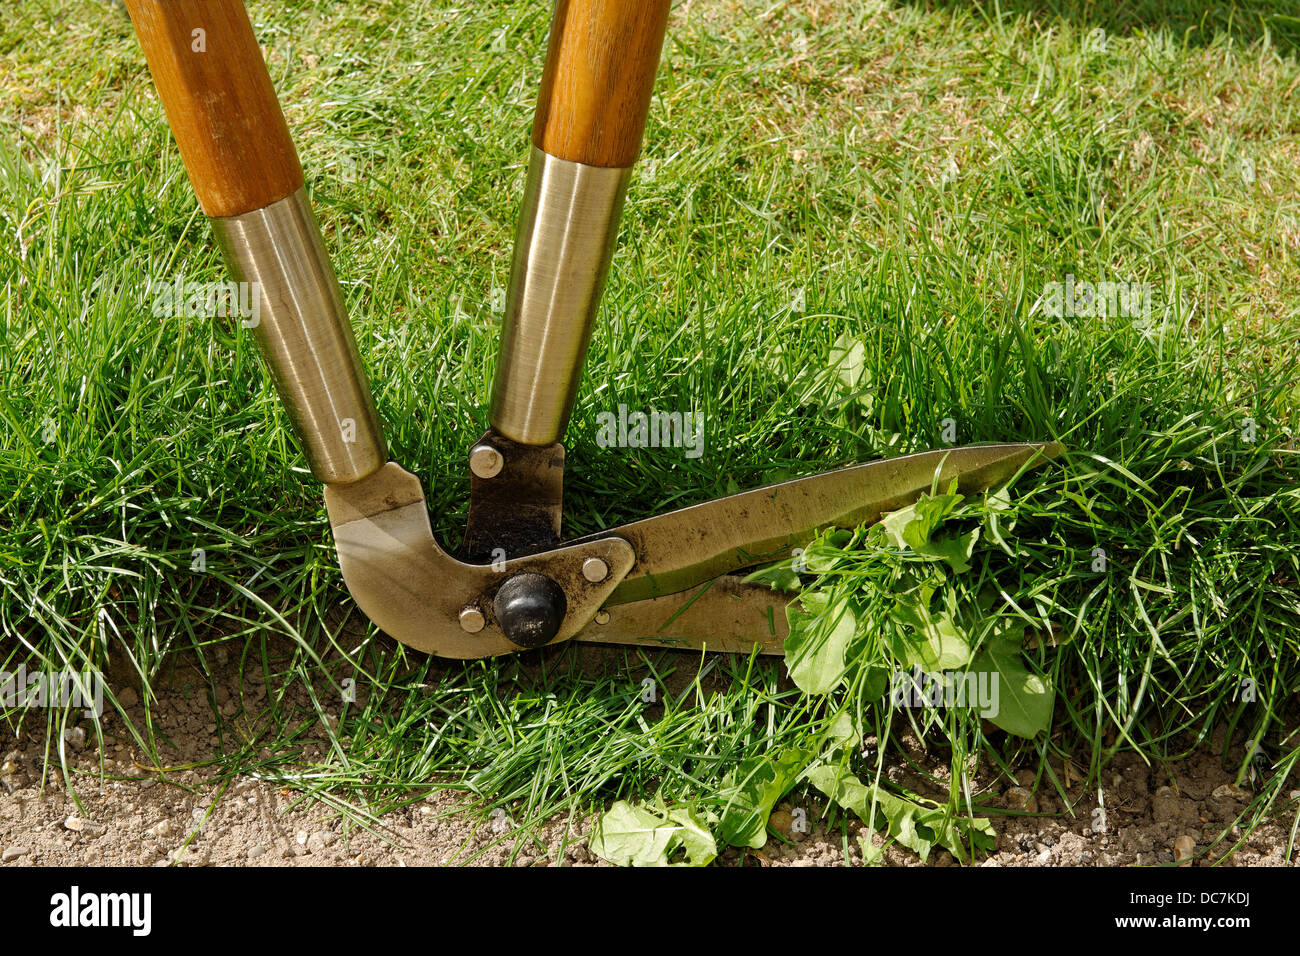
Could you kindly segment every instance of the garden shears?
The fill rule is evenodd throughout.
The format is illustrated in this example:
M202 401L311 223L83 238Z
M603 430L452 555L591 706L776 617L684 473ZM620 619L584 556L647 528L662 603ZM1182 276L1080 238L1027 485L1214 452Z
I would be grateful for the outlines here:
M564 437L613 250L631 169L639 153L669 13L669 0L558 0L554 10L506 299L488 430L468 451L471 491L466 534L459 548L447 550L434 537L421 481L388 458L386 442L333 269L305 193L303 173L242 0L125 0L199 203L209 219L232 278L258 290L261 316L253 332L313 475L321 482L344 579L355 602L380 629L415 649L449 658L480 658L576 640L732 651L782 653L789 597L734 573L788 556L827 527L855 527L914 502L937 484L970 493L985 490L1060 454L1051 442L949 447L858 465L729 496L570 540L561 538Z

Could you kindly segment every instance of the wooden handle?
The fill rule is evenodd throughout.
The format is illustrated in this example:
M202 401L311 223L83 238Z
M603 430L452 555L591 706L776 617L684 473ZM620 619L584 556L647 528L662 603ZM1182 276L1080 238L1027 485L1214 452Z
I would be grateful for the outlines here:
M242 0L127 0L127 6L196 195L205 213L211 217L235 216L270 205L296 192L303 184L302 170Z
M533 145L558 158L602 167L632 166L640 149L669 12L670 0L557 0L533 131Z

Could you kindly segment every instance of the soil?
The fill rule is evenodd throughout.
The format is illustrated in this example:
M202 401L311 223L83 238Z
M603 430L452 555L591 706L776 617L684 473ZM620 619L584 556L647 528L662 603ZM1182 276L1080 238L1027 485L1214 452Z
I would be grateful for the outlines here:
M66 744L68 766L75 774L71 791L53 759L45 776L45 727L26 728L20 737L0 726L0 865L188 866L606 865L585 846L592 820L561 816L525 835L465 804L462 795L442 789L384 814L366 829L345 820L328 802L243 774L221 782L219 768L186 766L211 758L220 743L216 721L205 696L191 691L207 682L189 665L180 665L155 685L154 731L170 764L164 775L149 767L121 717L112 711L102 719L102 747L89 720L86 739L74 730ZM973 782L998 835L996 851L975 862L983 866L1070 866L1153 865L1190 857L1186 865L1295 866L1297 853L1288 855L1289 829L1300 791L1287 794L1287 808L1242 841L1234 822L1251 797L1224 767L1222 734L1213 744L1167 765L1149 765L1133 754L1119 754L1103 772L1105 821L1094 812L1100 803L1097 791L1083 792L1076 767L1056 766L1058 777L1070 777L1071 815L1051 782L1035 785L1032 772L1022 769L1015 780L978 767ZM775 834L761 851L725 849L717 865L824 866L861 861L860 822L825 824L823 804L802 797L778 807L770 822ZM941 781L948 772L947 756L925 751L915 739L903 738L905 753L887 767L888 778L923 795L942 797L918 767ZM246 706L267 700L257 671L242 677L232 659L217 673L217 702L224 716L234 715L240 694ZM146 726L138 693L114 684L136 728ZM913 851L890 845L883 853L884 865L921 866ZM325 730L318 724L303 752L307 762L324 753ZM1237 741L1226 749L1230 768L1239 765L1243 747ZM924 865L956 865L947 851L938 851Z

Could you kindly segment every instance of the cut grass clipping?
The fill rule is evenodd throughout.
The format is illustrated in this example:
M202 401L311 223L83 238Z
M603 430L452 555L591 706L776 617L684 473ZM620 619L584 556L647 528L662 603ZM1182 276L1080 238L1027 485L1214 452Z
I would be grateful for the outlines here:
M1300 188L1297 23L1273 3L1007 4L675 4L654 101L567 443L566 530L574 536L791 476L952 443L1059 439L1070 454L988 499L934 498L872 532L827 536L771 575L800 594L789 666L770 660L631 650L596 667L578 648L472 664L427 660L377 635L348 602L323 508L247 330L225 317L152 314L157 289L225 278L124 12L98 0L0 5L0 426L0 668L86 668L112 673L107 708L127 684L141 689L146 719L127 728L135 776L173 779L157 691L175 660L195 660L220 745L185 762L222 782L245 773L320 800L359 827L439 786L462 792L467 812L513 822L491 839L520 851L555 814L605 816L595 843L618 862L702 862L731 843L754 847L780 794L826 794L832 828L854 815L915 852L975 858L988 835L972 769L1030 769L1077 816L1119 750L1158 765L1228 729L1224 755L1253 796L1236 843L1267 813L1291 813L1298 766L1300 494L1297 477ZM342 285L394 458L424 478L436 534L455 541L465 525L467 446L485 429L504 289L550 15L548 3L294 2L249 4ZM704 455L599 447L597 415L619 407L703 413ZM60 741L78 720L92 742L103 728L73 711L0 706L0 736L44 727L47 767L82 785ZM1051 308L1051 285L1083 280L1147 286L1140 316ZM882 776L909 735L952 765L924 794L904 791ZM998 713L945 704L927 676L998 673ZM919 706L889 707L893 674L916 677ZM219 706L232 660L260 679Z

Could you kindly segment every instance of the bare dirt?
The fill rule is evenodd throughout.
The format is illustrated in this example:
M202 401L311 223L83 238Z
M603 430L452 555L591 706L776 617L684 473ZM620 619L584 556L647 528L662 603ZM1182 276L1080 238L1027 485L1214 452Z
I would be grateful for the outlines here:
M163 772L140 761L148 760L117 713L102 718L102 747L91 729L86 740L74 730L63 744L74 787L69 788L55 758L47 763L45 727L26 728L20 737L0 726L0 866L190 866L605 865L585 845L592 820L560 817L525 834L464 804L462 795L444 789L420 798L364 826L295 788L246 774L220 781L221 767L207 763L222 744L219 728L195 671L181 665L155 686L154 731L168 760ZM1015 780L979 767L974 774L975 786L999 836L996 851L975 862L983 866L1080 866L1151 865L1186 859L1186 865L1296 866L1288 845L1300 791L1288 793L1284 810L1243 841L1232 825L1253 795L1225 767L1221 735L1214 745L1164 766L1150 766L1134 754L1119 754L1103 773L1103 793L1083 790L1076 767L1058 766L1073 813L1050 782L1035 786L1032 772L1022 769ZM726 849L718 865L824 866L861 861L859 822L825 826L823 804L801 796L778 807L770 822L774 834L762 851ZM218 676L216 700L222 716L256 725L260 716L242 714L268 698L257 671L241 677L232 660ZM888 767L889 778L924 795L942 797L918 767L941 781L947 773L947 756L924 751L916 740L903 738L908 752ZM306 734L304 773L323 754L328 736L319 725ZM916 853L890 845L882 855L885 865L920 866ZM137 691L121 693L136 728L147 726ZM926 865L956 865L947 851L939 851ZM1228 767L1240 764L1242 746L1227 747Z

